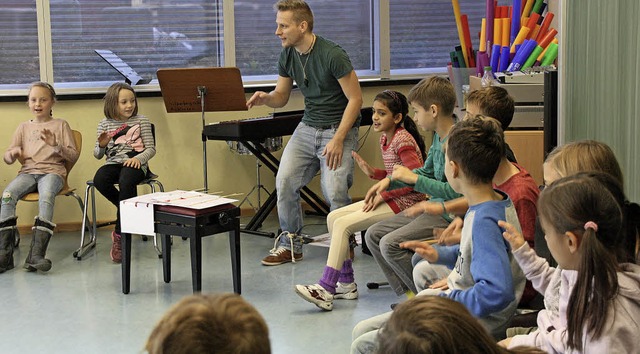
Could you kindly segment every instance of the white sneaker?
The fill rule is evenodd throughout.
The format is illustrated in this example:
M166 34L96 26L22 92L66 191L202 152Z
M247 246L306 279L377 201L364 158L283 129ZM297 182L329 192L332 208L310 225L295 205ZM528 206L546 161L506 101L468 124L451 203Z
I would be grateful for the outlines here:
M333 300L334 296L325 289L319 284L314 284L310 285L295 285L295 292L305 300L314 304L318 307L322 309L327 311L331 311L333 307Z
M336 293L333 295L334 299L342 299L353 300L358 298L358 294L357 285L355 282L349 283L345 283L337 282Z

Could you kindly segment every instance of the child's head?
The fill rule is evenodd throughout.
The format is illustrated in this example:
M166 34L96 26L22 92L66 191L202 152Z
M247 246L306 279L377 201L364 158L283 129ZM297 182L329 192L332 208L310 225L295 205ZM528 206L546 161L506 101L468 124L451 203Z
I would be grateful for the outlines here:
M400 92L389 90L385 90L376 95L373 105L374 117L374 129L389 135L389 139L398 127L403 127L411 134L418 145L422 154L423 161L426 157L424 140L420 134L414 121L408 115L409 106L406 97Z
M611 175L623 185L623 176L621 168L615 155L611 148L604 143L592 140L582 140L571 142L557 147L548 155L543 165L544 178L545 186L559 178L568 176L578 172L587 171L599 171L607 173Z
M30 85L28 92L28 103L30 110L35 117L47 118L52 115L52 108L57 100L57 97L53 86L45 82L35 82Z
M552 183L541 193L538 203L538 211L549 249L561 268L578 271L578 278L570 296L567 313L568 327L568 345L578 350L582 350L583 329L587 328L587 333L595 339L599 338L603 328L610 301L616 296L618 289L617 279L618 255L625 236L621 229L623 214L618 200L623 193L621 185L610 175L602 172L585 172L562 178Z
M240 296L235 293L210 295L198 294L185 297L168 310L153 330L144 348L151 354L168 353L210 353L267 354L271 353L268 328L263 318L257 310Z
M489 117L494 118L500 122L503 131L508 128L513 118L515 107L514 100L504 88L496 86L490 86L470 92L466 101L466 111L468 115L473 116L480 114Z
M454 88L450 81L441 77L434 76L432 77L423 79L417 84L411 88L408 94L408 100L414 111L414 118L421 127L426 130L435 130L434 120L439 117L451 117L456 103L456 97Z
M118 120L126 120L138 114L138 107L137 98L133 89L129 84L119 82L111 85L106 92L104 99L104 113L107 118Z
M471 185L490 184L505 153L503 132L497 120L477 115L456 123L450 131L446 149L446 156L445 171L448 181L457 192L460 186L456 180L462 175L465 181Z
M378 353L392 354L409 353L479 353L498 354L519 352L540 353L542 351L510 351L500 348L476 318L475 319L462 304L444 297L434 296L417 296L398 305L382 330L378 333Z

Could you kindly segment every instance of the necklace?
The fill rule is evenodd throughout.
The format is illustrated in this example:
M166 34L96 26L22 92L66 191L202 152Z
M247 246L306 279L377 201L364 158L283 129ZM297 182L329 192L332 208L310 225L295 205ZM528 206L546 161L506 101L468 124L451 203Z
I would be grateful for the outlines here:
M307 87L309 82L306 73L306 67L309 60L311 51L312 51L315 44L316 39L316 35L314 33L313 38L313 40L308 50L303 53L298 53L297 57L303 72L303 84L306 88ZM302 63L301 56L303 55L307 55L304 64Z

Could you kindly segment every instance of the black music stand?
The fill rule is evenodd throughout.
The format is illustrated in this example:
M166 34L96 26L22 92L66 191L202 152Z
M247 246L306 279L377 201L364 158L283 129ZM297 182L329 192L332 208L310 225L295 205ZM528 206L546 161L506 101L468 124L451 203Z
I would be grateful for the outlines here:
M247 111L245 93L239 69L235 67L221 67L217 68L196 68L160 69L156 72L167 113L184 112L201 112L203 132L205 125L205 112L224 111ZM201 133L203 148L203 160L204 192L208 193L207 162L206 137Z
M147 84L152 81L150 79L141 77L138 73L125 62L116 54L109 50L102 50L96 49L95 52L97 54L108 63L123 76L125 77L125 82L130 85Z

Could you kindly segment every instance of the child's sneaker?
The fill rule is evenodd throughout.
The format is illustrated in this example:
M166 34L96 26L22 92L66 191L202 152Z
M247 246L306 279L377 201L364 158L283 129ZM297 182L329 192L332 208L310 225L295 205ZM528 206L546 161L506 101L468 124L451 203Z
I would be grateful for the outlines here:
M334 299L342 299L353 300L358 298L358 294L357 285L355 282L351 283L345 283L337 282L336 292L333 296Z
M325 289L319 284L313 284L311 285L296 285L295 290L297 294L307 301L313 303L318 307L322 309L327 311L331 311L333 307L333 300L334 296Z
M112 241L112 246L110 251L110 255L113 262L116 263L121 263L122 261L121 237L121 235L116 233L114 230L111 235Z

